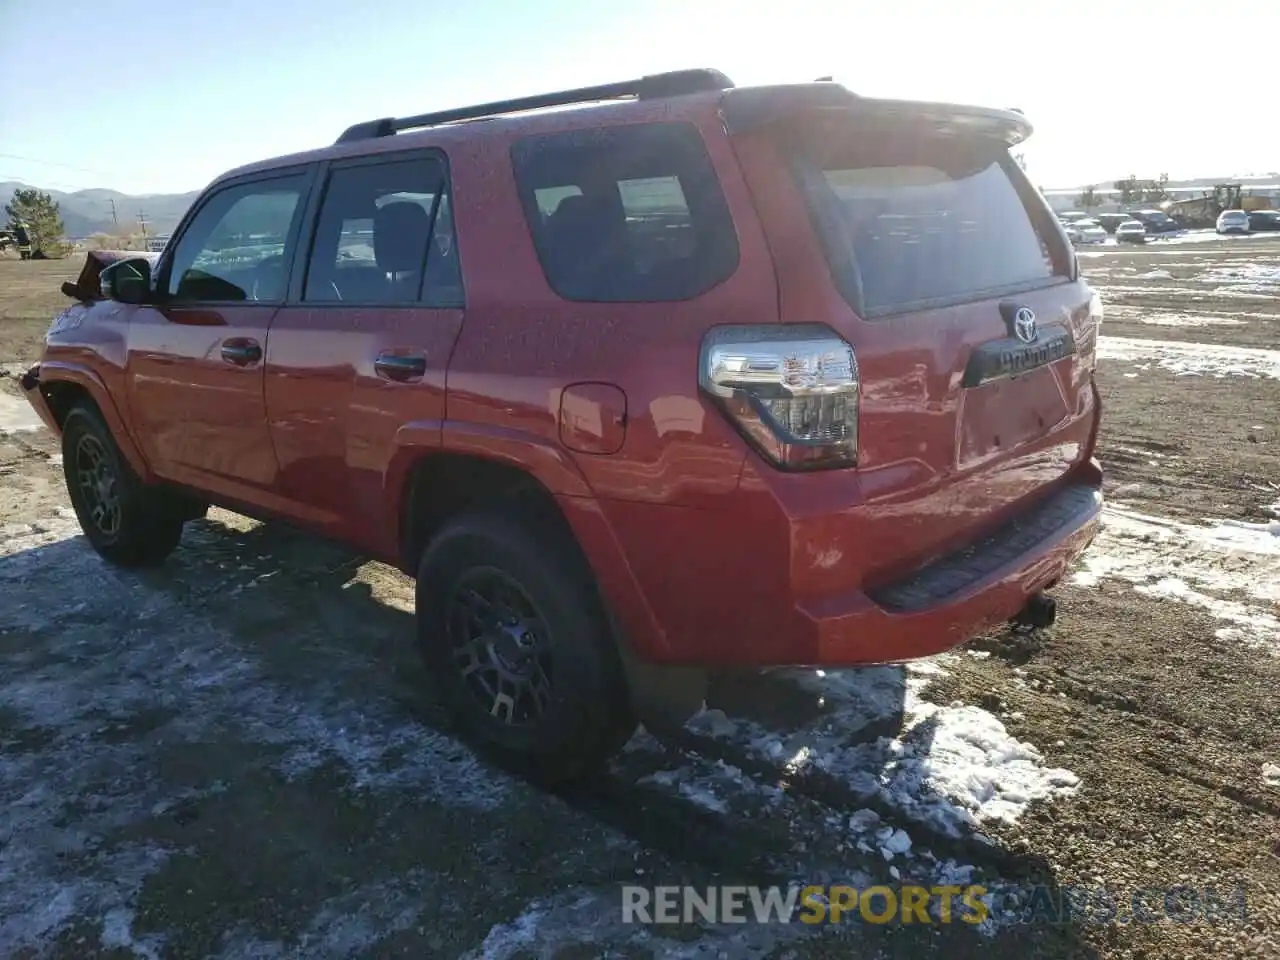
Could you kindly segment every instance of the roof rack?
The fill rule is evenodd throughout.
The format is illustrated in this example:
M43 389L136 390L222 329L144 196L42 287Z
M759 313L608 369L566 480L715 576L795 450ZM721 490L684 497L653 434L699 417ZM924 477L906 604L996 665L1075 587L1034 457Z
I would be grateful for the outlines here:
M339 144L394 135L405 130L550 107L605 100L628 99L651 99L734 88L733 82L722 72L712 69L688 69L645 76L635 80L573 89L452 109L402 118L386 117L355 124L345 130L335 143Z

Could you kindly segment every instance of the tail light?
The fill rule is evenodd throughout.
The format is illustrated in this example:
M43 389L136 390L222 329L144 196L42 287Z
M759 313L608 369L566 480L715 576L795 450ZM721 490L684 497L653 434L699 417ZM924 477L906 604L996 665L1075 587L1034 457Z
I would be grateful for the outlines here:
M699 386L714 400L749 441L777 467L796 470L853 466L858 460L859 375L853 348L826 326L818 324L731 326L713 328L703 340Z

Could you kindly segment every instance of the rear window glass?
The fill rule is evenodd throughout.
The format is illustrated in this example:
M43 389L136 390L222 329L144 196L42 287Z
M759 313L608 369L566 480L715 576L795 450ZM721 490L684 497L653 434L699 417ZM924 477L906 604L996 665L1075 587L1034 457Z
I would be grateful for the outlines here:
M862 135L806 136L795 142L796 165L838 281L855 308L867 314L893 313L943 302L956 302L1049 282L1056 274L1050 248L1038 231L1015 182L1010 160L1004 147L982 141L946 139L917 132L863 131Z
M698 130L689 124L642 124L577 131L525 138L512 147L514 171L538 256L550 287L569 300L620 302L683 300L699 295L730 276L738 263L738 246L732 219Z

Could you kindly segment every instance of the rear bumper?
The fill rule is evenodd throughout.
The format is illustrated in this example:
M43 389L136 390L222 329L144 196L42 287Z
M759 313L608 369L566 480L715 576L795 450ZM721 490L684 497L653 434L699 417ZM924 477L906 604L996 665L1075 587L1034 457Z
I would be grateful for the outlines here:
M19 377L19 383L27 400L45 425L50 430L56 435L61 433L61 429L40 388L40 364L36 363Z
M635 655L641 660L666 664L762 666L796 664L847 666L912 659L948 650L987 628L1014 618L1034 595L1059 581L1096 535L1101 514L1101 469L1090 459L991 528L924 564L869 583L864 577L887 544L866 524L826 512L797 519L757 499L746 510L676 510L658 505L597 501L600 537L575 522L579 538ZM909 538L912 522L932 523L931 517L897 516L891 526ZM815 528L832 534L819 542L812 539Z
M1068 571L1071 564L1092 542L1100 523L1102 502L1100 470L1093 472L1097 479L1083 477L1010 519L980 541L933 562L904 578L879 588L800 607L812 626L819 664L853 664L922 657L950 649L986 629L1012 619L1033 595L1057 583Z

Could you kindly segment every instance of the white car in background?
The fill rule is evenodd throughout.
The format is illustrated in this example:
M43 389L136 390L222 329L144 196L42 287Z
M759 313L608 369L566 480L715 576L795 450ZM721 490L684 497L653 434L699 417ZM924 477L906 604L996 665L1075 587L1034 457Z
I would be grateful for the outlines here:
M1217 217L1216 228L1218 234L1234 233L1251 234L1251 227L1248 214L1245 210L1233 209L1224 211Z
M1077 235L1073 242L1080 244L1104 244L1108 236L1107 232L1098 221L1091 219L1076 220L1071 226L1071 230Z
M1118 243L1145 243L1147 239L1147 233L1145 225L1140 221L1133 219L1121 221L1116 227L1115 236Z

